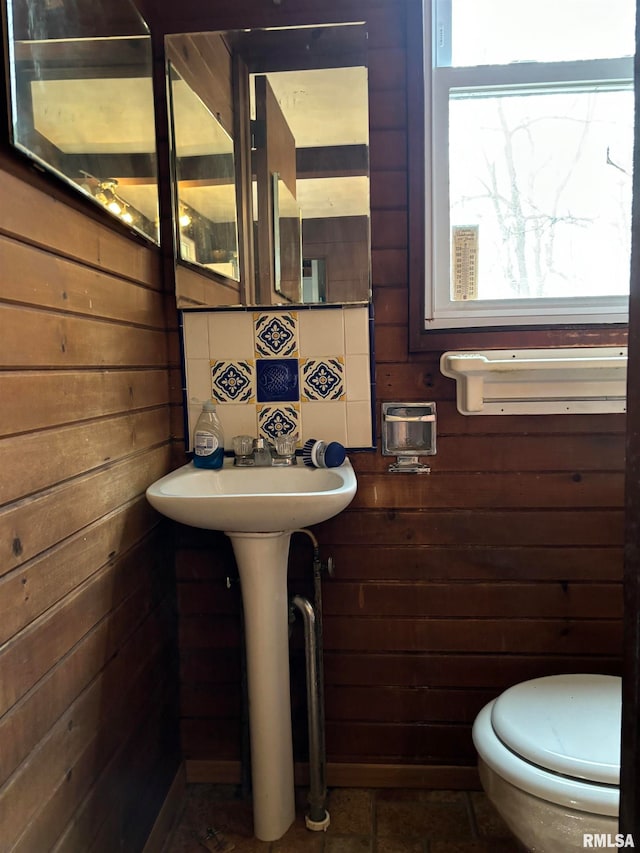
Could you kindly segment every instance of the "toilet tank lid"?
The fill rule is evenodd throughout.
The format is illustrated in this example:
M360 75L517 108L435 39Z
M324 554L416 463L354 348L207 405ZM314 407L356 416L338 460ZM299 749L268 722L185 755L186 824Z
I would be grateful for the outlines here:
M505 691L494 703L491 718L493 728L497 736L506 746L526 760L548 770L572 777L613 785L619 785L621 709L621 679L614 676L583 674L572 674L542 677L518 684Z

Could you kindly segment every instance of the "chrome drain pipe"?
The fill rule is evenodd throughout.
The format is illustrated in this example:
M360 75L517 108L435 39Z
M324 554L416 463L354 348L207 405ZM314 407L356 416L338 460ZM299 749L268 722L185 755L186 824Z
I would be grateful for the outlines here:
M321 650L318 641L318 624L314 608L307 598L297 595L292 598L292 604L301 612L304 623L309 754L309 770L310 784L308 800L309 804L309 812L305 819L307 828L314 831L326 831L331 820L326 807L327 792L325 772L324 717L322 681Z

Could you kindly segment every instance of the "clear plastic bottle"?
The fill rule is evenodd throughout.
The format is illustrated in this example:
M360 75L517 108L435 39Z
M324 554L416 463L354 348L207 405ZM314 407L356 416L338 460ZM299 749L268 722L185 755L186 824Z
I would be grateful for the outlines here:
M224 456L224 438L222 425L216 413L216 405L210 401L205 401L202 406L202 411L195 426L194 435L194 453L193 462L196 467L215 469L222 467Z

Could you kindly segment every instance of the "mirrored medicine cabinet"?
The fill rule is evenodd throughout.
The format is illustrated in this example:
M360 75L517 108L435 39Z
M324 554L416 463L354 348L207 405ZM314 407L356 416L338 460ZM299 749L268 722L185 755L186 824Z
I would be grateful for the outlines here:
M72 4L59 0L6 0L3 18L8 85L10 143L45 171L55 174L132 229L157 244L159 239L157 163L152 78L152 48L148 27L130 0L77 0Z
M366 25L348 24L169 35L164 39L168 66L175 178L176 278L177 306L337 304L365 302L370 299L370 224L368 80L366 61ZM200 103L199 122L186 105Z
M215 115L198 96L170 62L169 67L170 97L175 163L177 247L180 258L199 265L233 281L239 281L236 187L233 139L224 126L219 115Z
M363 303L371 300L367 24L344 23L171 34L164 37L171 156L176 298L178 307ZM160 239L158 159L156 145L152 44L149 29L131 0L3 0L10 143L38 167L59 177L115 218L157 245Z

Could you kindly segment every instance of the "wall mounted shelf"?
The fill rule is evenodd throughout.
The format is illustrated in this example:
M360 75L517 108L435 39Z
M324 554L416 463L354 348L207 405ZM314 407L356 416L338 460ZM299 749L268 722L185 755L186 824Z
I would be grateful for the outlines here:
M509 350L489 350L477 352L446 352L441 356L440 367L443 375L455 379L457 386L457 406L460 413L467 415L531 414L613 413L626 411L626 383L627 347L592 347L588 348Z

